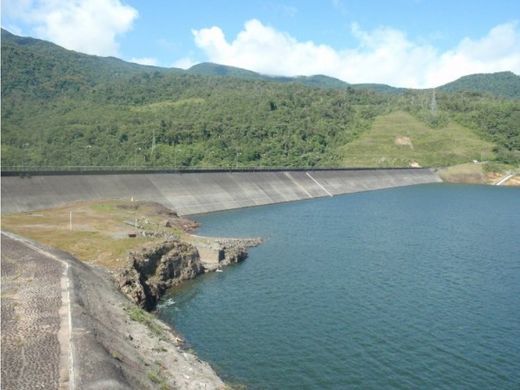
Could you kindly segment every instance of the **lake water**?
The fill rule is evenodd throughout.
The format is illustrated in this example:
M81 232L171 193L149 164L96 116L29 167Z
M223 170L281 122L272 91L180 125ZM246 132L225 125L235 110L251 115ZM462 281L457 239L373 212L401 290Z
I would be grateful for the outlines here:
M199 234L235 236L263 236L266 242L253 250L245 262L199 278L173 292L175 304L162 309L159 315L181 332L202 359L209 361L225 380L255 389L434 388L520 388L520 189L485 186L422 185L211 214L195 218L203 224Z

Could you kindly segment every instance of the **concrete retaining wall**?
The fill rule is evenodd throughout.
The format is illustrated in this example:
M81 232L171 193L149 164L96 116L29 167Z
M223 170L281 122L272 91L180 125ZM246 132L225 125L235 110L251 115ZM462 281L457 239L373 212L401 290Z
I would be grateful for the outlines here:
M72 175L46 175L26 177L10 176L2 176L2 213L10 213L48 208L70 202L82 200L109 199L128 199L157 201L185 215L267 204L277 203L377 189L426 183L441 182L439 178L431 169L364 169L362 170L346 170L238 172L104 174Z

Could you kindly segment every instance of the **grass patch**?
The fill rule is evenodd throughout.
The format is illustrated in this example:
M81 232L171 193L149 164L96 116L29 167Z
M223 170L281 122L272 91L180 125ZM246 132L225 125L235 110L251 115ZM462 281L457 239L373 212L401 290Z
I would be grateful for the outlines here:
M127 234L135 232L135 228L128 225L128 220L132 222L137 218L148 221L145 227L150 230L157 231L162 230L171 235L181 236L182 232L177 228L165 228L161 222L165 217L157 214L155 206L142 202L118 201L98 201L94 202L80 202L58 208L2 216L2 228L48 245L68 252L82 261L98 264L110 269L117 269L125 265L128 252L137 248L148 242L160 240L156 238L138 236L131 239ZM70 213L72 213L72 229L70 229Z
M149 371L147 374L148 379L153 383L160 386L158 388L161 390L169 390L170 386L166 383L166 379L161 375L161 367L162 366L158 365L155 370Z
M159 374L158 372L150 371L147 375L150 380L151 381L156 384L160 384L162 381L158 374Z
M130 306L125 308L125 310L128 314L131 320L141 323L147 326L152 332L154 334L158 336L163 336L163 329L157 322L157 321L151 314L140 308L135 306Z
M343 165L355 167L406 167L415 162L422 166L449 166L469 162L473 160L490 160L493 156L493 144L480 139L472 130L455 123L448 123L446 127L432 129L407 113L399 111L377 117L370 131L365 132L357 139L343 146L340 150L343 160Z
M112 203L95 203L90 206L92 210L97 211L106 212L110 212L114 211L115 207L116 206Z

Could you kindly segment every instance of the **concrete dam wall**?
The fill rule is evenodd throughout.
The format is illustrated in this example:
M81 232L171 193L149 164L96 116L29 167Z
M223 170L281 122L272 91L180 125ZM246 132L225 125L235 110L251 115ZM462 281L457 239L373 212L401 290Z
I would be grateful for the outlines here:
M103 199L128 199L155 201L175 210L180 214L185 215L322 197L386 188L428 183L441 182L440 178L430 169L339 169L335 170L254 171L246 172L217 171L213 172L168 173L57 174L26 176L2 175L2 213L10 213L48 208L76 201Z

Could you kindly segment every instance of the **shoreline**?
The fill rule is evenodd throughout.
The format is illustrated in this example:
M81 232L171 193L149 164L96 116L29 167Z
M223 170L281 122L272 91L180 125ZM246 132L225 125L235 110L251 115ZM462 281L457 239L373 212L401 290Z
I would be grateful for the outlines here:
M74 376L67 376L67 385L72 380L77 388L100 387L145 389L154 388L219 389L228 388L209 363L200 360L191 350L186 350L184 338L172 327L155 316L133 305L116 287L108 270L82 263L69 254L10 233L1 232L4 245L18 245L13 251L14 255L21 250L38 250L41 257L66 265L64 273L69 283L71 336L69 340L71 346L64 356L60 353L60 371L65 372L73 372ZM47 281L34 277L33 283L44 285ZM4 349L8 347L7 340L3 340ZM4 366L10 366L9 361L4 361ZM70 358L71 367L65 367ZM16 276L11 279L13 284ZM10 376L5 371L3 375Z
M188 235L189 239L171 239L156 243L151 243L129 253L127 265L114 275L114 282L118 288L130 301L149 312L153 312L163 295L172 288L178 286L187 280L193 279L205 273L219 271L224 267L244 261L248 256L248 249L261 244L263 239L257 238L219 238Z
M223 266L243 261L247 256L247 248L260 244L261 239L237 239L199 236L191 233L197 224L188 218L182 217L160 205L156 205L152 208L162 218L160 227L179 228L185 232L173 238L145 217L135 219L135 231L144 237L159 238L160 242L150 243L149 248L134 253L127 262L133 266L134 277L129 284L137 285L138 280L144 292L143 285L152 279L155 293L154 303L145 310L146 294L138 299L132 299L132 294L121 290L121 286L113 269L103 264L88 264L74 257L66 251L31 240L21 238L66 263L69 285L71 313L71 348L79 358L74 364L76 376L86 383L100 384L96 380L103 380L133 388L152 388L164 385L179 388L198 388L219 389L227 387L212 367L185 348L185 341L175 328L159 319L153 311L161 296L171 288L202 273L214 271ZM80 367L100 366L94 376ZM171 261L178 263L179 267L163 272ZM44 211L23 214L40 218ZM194 272L183 273L183 267L191 268ZM147 202L136 202L132 207L139 207ZM147 255L152 255L153 261L146 261ZM133 224L126 222L127 228ZM134 264L142 264L137 269Z
M49 215L54 216L62 213L61 209L26 213L6 219L6 233L2 232L3 247L8 248L10 241L17 241L17 251L32 249L39 252L39 256L64 268L63 274L67 276L56 289L60 290L61 302L69 301L70 337L59 337L62 376L76 378L77 387L99 387L147 389L153 388L218 389L229 388L208 362L201 361L188 346L183 336L171 325L159 319L153 310L160 297L172 287L206 272L211 272L227 265L243 261L247 256L247 248L260 244L261 239L240 239L198 236L190 233L198 224L159 205L143 202L121 204L117 202L105 204L76 205L75 214L90 207L107 214L116 215L119 210L150 209L158 218L147 215L135 219L133 225L125 220L127 214L120 215L119 229L109 230L102 240L117 243L121 240L121 227L127 231L133 226L135 234L148 240L148 244L132 252L124 265L115 260L107 263L82 261L68 251L27 237L47 228L51 237L60 236L55 226L45 219ZM145 300L135 300L119 288L117 276L136 263L137 257L146 267L134 270L138 281L157 293L151 306L144 305ZM2 275L2 284L15 286L14 291L23 287L16 282L16 275ZM33 279L33 285L44 285L47 281L37 273ZM76 229L87 229L91 221L85 216ZM65 229L66 233L82 237L83 232ZM152 261L146 260L146 255L161 254ZM7 251L2 253L2 265L7 264ZM198 272L185 272L184 267L194 267ZM6 357L5 367L17 362ZM18 334L20 327L12 325L12 333ZM146 278L139 272L152 269ZM11 341L2 339L2 343L6 348ZM17 218L20 225L12 225ZM59 315L66 319L66 312ZM128 242L140 243L127 238Z

